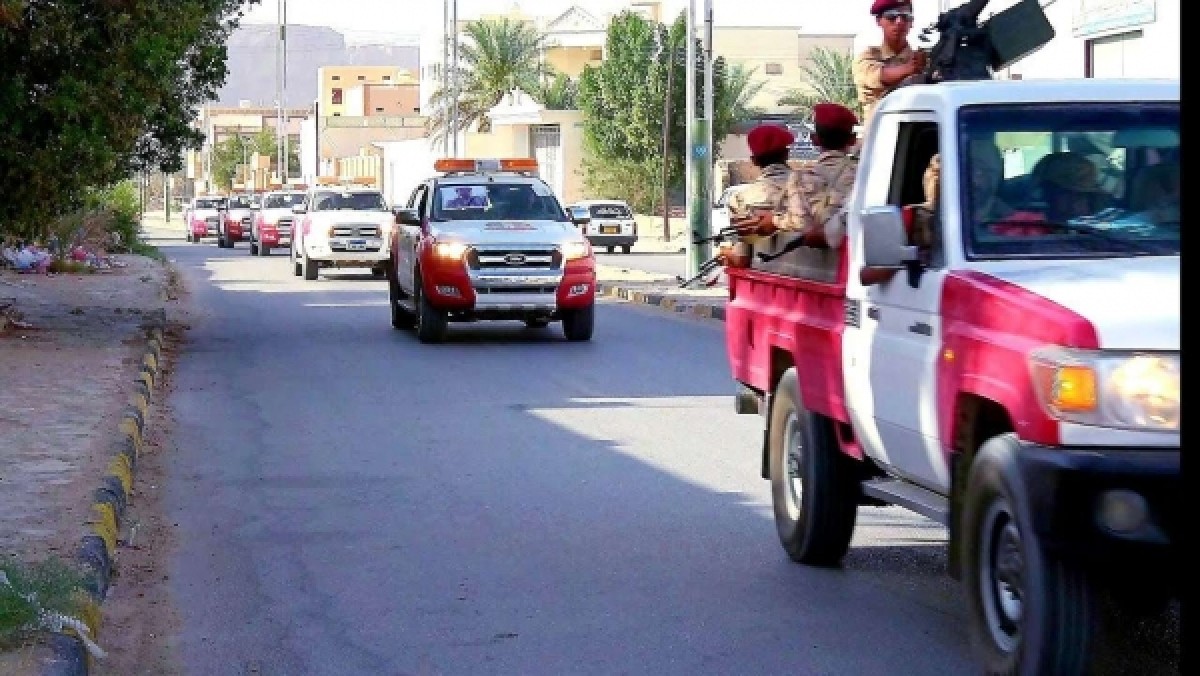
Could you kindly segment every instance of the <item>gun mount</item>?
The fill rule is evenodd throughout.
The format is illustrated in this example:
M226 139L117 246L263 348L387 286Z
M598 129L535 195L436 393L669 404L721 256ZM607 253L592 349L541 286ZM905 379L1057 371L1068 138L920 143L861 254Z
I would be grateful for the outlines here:
M937 32L938 40L928 51L927 67L923 72L910 77L903 84L931 84L946 81L991 79L994 72L1007 66L1048 43L1056 35L1038 0L1022 0L980 24L979 17L990 0L970 0L963 5L943 12L935 23L921 31L920 38L927 41L932 33Z

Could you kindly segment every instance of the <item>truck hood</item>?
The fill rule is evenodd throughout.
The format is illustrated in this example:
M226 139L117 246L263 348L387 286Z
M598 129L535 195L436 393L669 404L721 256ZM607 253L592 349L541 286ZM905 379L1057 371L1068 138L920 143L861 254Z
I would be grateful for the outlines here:
M191 217L196 220L205 220L208 218L215 218L220 216L217 209L196 209L191 212Z
M572 241L580 241L584 238L572 223L553 221L526 221L506 220L504 221L455 221L430 223L430 228L433 235L440 240L454 240L474 244L545 244L552 245Z
M263 209L259 212L263 221L267 223L276 223L282 218L290 217L294 219L295 215L290 208L272 208L270 209Z
M990 275L1019 286L1075 312L1093 323L1103 349L1160 350L1179 351L1180 345L1180 257L1172 256L1119 259L1099 259L1016 265L1003 264L985 271Z
M390 212L340 210L336 211L323 211L310 213L312 223L324 225L347 224L358 224L367 223L380 225L394 222L394 217Z

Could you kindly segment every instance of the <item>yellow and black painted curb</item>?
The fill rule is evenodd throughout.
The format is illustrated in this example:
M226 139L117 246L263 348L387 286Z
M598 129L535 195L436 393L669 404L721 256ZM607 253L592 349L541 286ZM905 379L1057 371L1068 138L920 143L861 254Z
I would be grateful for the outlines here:
M100 607L108 592L115 565L119 535L124 515L132 493L138 459L142 451L146 422L153 395L161 380L166 314L164 309L149 315L144 328L147 340L135 382L134 393L118 424L121 441L110 459L92 499L91 517L80 540L77 558L86 577L87 604L81 618L87 627L89 640L95 641L100 628L101 618ZM85 676L91 670L91 657L84 643L74 630L66 629L61 633L54 634L50 642L53 658L45 663L44 676Z
M698 297L682 295L672 295L669 291L641 289L614 284L600 283L598 289L601 295L620 298L631 302L655 306L670 311L720 321L725 321L725 313L726 297Z

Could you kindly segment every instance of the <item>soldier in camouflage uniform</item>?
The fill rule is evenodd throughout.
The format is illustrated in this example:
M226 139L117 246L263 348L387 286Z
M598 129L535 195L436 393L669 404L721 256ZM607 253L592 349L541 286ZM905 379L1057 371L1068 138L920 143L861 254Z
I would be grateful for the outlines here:
M854 59L852 66L852 74L859 101L863 110L863 127L867 127L880 100L888 93L896 88L907 78L923 71L926 64L926 56L924 52L913 50L907 40L913 21L912 3L908 0L875 0L870 11L883 33L883 43L865 50Z
M727 262L736 267L748 265L755 247L774 231L771 221L771 214L780 208L786 185L792 171L788 164L789 148L794 141L794 135L786 128L778 125L764 124L756 127L749 132L747 139L753 164L760 169L760 175L755 181L732 196L728 204L731 225L738 227L738 239L734 246L733 255Z
M806 246L840 247L845 235L844 220L838 216L853 186L858 166L858 157L851 152L856 142L854 128L859 121L850 109L835 103L820 103L813 107L814 123L813 143L822 150L813 165L793 172L789 178L781 207L774 215L773 222L776 230L802 232Z

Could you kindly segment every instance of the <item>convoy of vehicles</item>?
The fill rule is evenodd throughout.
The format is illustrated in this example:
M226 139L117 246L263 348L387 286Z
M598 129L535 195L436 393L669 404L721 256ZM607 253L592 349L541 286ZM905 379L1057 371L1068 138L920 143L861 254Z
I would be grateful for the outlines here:
M523 321L530 327L542 327L559 320L568 341L588 341L593 335L596 286L595 260L590 242L579 231L589 218L571 220L547 184L537 176L535 159L443 159L434 164L440 174L418 184L403 207L395 209L396 229L392 232L391 259L387 272L392 325L398 329L414 328L421 342L440 342L445 336L449 322L510 319Z
M1180 348L1179 83L1162 81L1116 80L1048 81L947 82L905 87L888 94L871 120L854 189L846 209L847 245L833 250L800 246L775 260L729 271L726 337L738 411L764 416L761 474L770 481L778 537L790 558L805 564L836 565L848 551L859 505L900 505L948 526L951 573L962 580L973 644L987 673L1086 673L1094 633L1097 589L1158 608L1177 595L1183 499L1180 478ZM942 165L936 200L931 201L922 180L936 152Z
M626 202L619 200L584 200L568 206L572 219L587 220L587 225L581 227L585 235L593 247L603 247L610 253L614 253L619 246L624 254L629 254L638 237L636 221L632 209Z
M304 201L292 207L294 215L290 252L295 274L307 280L316 280L321 269L369 269L377 277L382 278L389 255L390 236L395 221L379 189L359 187L317 186L308 190Z

